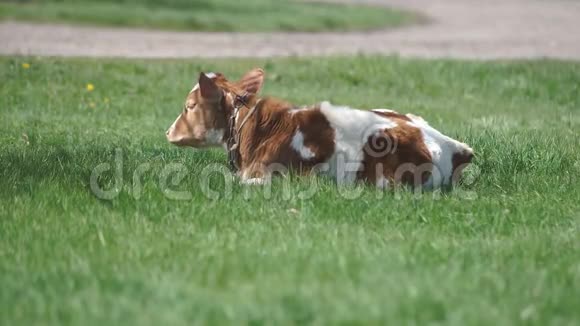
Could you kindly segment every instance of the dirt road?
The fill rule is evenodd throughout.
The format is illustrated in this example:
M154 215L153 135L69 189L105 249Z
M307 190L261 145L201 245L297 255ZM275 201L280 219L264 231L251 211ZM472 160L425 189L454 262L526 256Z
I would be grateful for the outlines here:
M411 57L442 57L480 59L513 58L535 58L544 57L580 60L580 1L567 0L366 0L359 2L403 8L418 12L430 19L429 23L396 29L367 32L337 33L275 33L261 34L148 31L149 30L66 26L62 25L9 22L0 23L0 54L15 55L154 58L213 57L252 57L330 55L363 53L368 54L395 54ZM331 0L335 1L352 2L356 0Z

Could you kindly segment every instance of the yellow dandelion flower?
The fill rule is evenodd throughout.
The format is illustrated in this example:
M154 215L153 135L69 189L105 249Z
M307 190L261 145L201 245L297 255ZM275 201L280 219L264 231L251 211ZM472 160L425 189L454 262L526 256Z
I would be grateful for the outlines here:
M22 63L22 68L24 69L28 69L32 66L28 63Z
M92 92L95 88L93 84L92 83L88 83L86 86L86 90L90 92Z

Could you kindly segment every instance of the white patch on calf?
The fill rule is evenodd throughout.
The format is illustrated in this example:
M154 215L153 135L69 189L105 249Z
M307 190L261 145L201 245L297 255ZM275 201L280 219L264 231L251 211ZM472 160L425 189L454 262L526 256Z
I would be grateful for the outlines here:
M342 184L352 184L356 181L358 169L362 166L362 161L364 157L363 149L367 142L369 137L383 130L396 127L397 123L386 117L378 115L370 111L359 110L346 107L334 106L328 102L322 102L320 106L320 111L326 118L335 132L335 151L329 162L329 174L336 179L337 183Z
M292 148L298 152L302 159L307 160L309 160L315 157L315 153L309 148L304 145L304 136L302 132L298 129L297 129L292 139L291 144L290 144Z
M395 111L390 109L379 108L377 109L373 109L370 111L381 113L396 113Z

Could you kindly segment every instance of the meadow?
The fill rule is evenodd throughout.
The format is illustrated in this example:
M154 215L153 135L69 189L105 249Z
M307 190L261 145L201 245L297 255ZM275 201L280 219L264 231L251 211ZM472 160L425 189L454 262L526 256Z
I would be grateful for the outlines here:
M0 325L97 325L108 324L142 325L210 323L261 324L327 323L417 325L431 324L470 325L577 325L580 320L580 68L580 63L549 61L482 62L363 57L243 60L154 60L150 61L18 58L0 57ZM230 185L216 174L208 179L218 198L209 198L201 183L207 165L227 163L223 150L196 151L176 148L167 143L163 133L182 109L183 101L200 71L220 71L233 79L254 66L264 66L267 76L264 92L303 104L326 100L365 109L385 107L421 115L435 127L473 147L477 155L462 184L451 193L380 192L371 187L341 188L319 177L317 190L306 199L298 195L310 186L311 180L294 176L275 180L269 195L261 188ZM98 166L110 167L96 180L100 188L113 190L109 200L91 190L91 175Z
M264 32L273 31L295 31L362 30L399 26L418 21L418 16L399 10L377 7L320 3L307 3L295 0L246 0L242 1L228 0L55 0L32 0L30 1L0 1L0 19L22 20L36 22L67 23L123 27L141 27L174 30L207 31Z

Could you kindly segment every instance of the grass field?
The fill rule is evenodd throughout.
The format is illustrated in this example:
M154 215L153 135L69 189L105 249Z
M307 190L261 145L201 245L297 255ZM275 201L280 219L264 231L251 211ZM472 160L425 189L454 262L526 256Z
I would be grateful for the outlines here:
M0 19L13 19L37 22L58 22L95 25L133 27L139 27L201 31L237 31L241 32L270 31L321 31L332 30L371 29L398 26L416 20L410 13L394 10L364 6L348 6L318 3L306 3L294 0L135 0L34 0L30 1L0 1Z
M494 324L577 325L580 320L580 88L580 64L548 61L479 63L456 61L426 61L379 57L208 61L133 61L0 58L0 325L67 324L97 325L108 324L141 325L212 323L379 323L398 325L453 324ZM281 178L275 181L270 199L258 188L245 188L234 183L230 199L211 200L205 196L199 182L205 165L227 161L221 150L203 151L181 150L166 143L163 133L181 110L183 100L200 70L223 72L236 78L253 66L264 66L268 75L264 92L305 104L325 99L362 108L391 107L421 115L437 128L471 145L478 154L463 186L449 194L382 193L365 187L357 200L344 199L344 190L321 178L317 193L303 200L296 193L309 187L309 179L290 178L290 199L284 196ZM120 192L111 200L98 199L89 188L90 172L101 163L115 164L116 149L122 157ZM164 188L159 181L172 163L188 167L185 176ZM190 192L185 200L170 200L167 189ZM223 191L226 184L217 177L210 180L212 188ZM111 170L99 182L105 187L114 181ZM143 172L136 177L142 188L134 187L135 170Z

